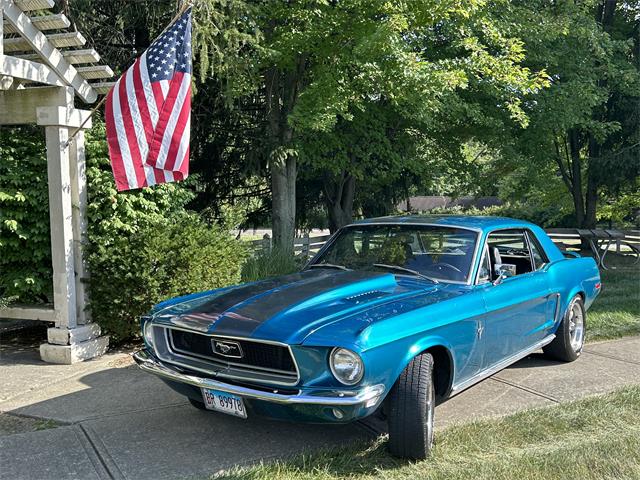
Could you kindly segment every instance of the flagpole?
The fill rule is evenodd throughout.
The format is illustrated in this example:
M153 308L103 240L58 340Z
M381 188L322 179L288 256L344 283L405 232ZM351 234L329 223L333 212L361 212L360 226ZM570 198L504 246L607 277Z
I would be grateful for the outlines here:
M108 96L108 93L103 96L103 97L97 105L90 111L88 116L84 119L77 129L72 133L64 144L63 149L68 148L72 141L82 129L88 122L96 112L105 102ZM151 43L161 36L187 9L193 6L194 0L186 1L178 12L171 20L163 30L160 34L157 35Z

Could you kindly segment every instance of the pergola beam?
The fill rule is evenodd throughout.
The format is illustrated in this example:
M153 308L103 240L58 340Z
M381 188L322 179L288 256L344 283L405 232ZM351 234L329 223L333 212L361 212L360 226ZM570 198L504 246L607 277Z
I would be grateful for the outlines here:
M86 43L86 39L78 32L68 32L53 34L46 36L36 29L51 45L53 48L60 48L81 46ZM13 38L5 38L3 42L5 51L8 52L15 52L31 50L33 49L37 51L40 49L35 46L27 38L19 37ZM25 18L29 19L30 18L23 14Z
M17 29L20 34L36 52L40 54L44 62L58 74L68 85L72 86L83 100L88 103L92 103L97 99L97 95L85 79L80 76L74 67L67 62L51 41L31 23L30 19L21 10L8 0L0 0L3 5L5 18Z
M92 124L90 119L91 115L91 112L86 110L72 109L65 107L57 106L59 107L38 107L36 110L37 124L44 126L60 126L78 128L83 124L83 128L91 128Z
M80 49L76 50L66 50L61 52L65 60L71 64L77 64L96 63L100 61L100 56L95 49ZM40 55L33 53L23 54L16 55L16 57L31 60L35 60L40 59Z
M0 125L11 125L34 124L38 121L37 114L37 108L44 106L72 105L73 99L73 90L69 87L62 88L52 87L38 87L29 89L13 90L4 92L0 91Z
M38 16L30 17L31 21L35 27L42 31L64 29L68 28L71 24L68 18L63 14L54 14L52 15ZM10 23L4 21L4 33L19 33Z
M4 55L0 55L0 76L5 75L33 82L41 83L54 86L65 86L56 73L46 65L40 63Z
M117 82L97 82L95 83L91 83L92 87L99 94L107 94L116 83Z
M15 2L21 10L26 11L46 10L54 7L54 0L15 0Z
M95 66L78 67L77 70L84 78L89 80L92 79L111 78L114 74L113 70L107 65L99 65Z
M0 75L0 91L5 90L9 90L13 83L13 77ZM3 38L4 33L3 30L3 23L4 22L0 21L0 57L2 57L4 53ZM4 4L0 3L0 20L4 19L3 18L3 5Z
M56 318L54 309L52 308L19 307L0 308L0 317L25 320L36 320L54 322Z

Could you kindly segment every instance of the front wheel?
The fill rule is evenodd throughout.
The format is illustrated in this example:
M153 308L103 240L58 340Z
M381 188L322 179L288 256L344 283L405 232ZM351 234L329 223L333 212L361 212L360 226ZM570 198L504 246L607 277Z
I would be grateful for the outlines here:
M568 362L574 361L580 356L584 344L586 321L586 311L584 307L584 303L580 295L576 295L570 302L563 319L557 330L555 339L549 344L542 349L547 357L557 360Z
M425 353L414 358L404 370L389 393L388 402L388 418L389 440L388 447L391 454L399 457L413 459L424 459L428 457L433 444L435 393L433 381L433 357L429 354Z

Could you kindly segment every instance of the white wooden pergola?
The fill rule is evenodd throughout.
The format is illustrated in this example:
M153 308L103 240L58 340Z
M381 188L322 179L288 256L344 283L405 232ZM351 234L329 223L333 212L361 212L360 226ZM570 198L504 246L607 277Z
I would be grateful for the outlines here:
M41 358L48 362L68 364L104 354L108 345L108 336L102 336L98 325L92 323L89 314L85 310L87 296L83 280L87 275L83 259L83 246L86 234L86 204L87 200L85 170L84 129L91 127L89 111L75 108L74 101L76 96L85 103L94 103L99 94L107 93L112 83L99 80L114 76L112 71L107 65L99 65L100 57L94 49L82 48L86 41L79 32L70 31L70 21L65 15L48 12L54 5L53 0L0 0L0 126L34 124L44 127L46 138L54 301L52 308L19 307L0 309L0 317L54 322L55 326L48 329L48 342L40 346ZM77 131L77 135L68 143L69 136Z

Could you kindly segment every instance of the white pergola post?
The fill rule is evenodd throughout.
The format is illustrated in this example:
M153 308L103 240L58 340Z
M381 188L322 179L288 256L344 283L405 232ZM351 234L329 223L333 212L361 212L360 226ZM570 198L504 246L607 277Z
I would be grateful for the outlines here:
M108 336L101 336L99 325L90 323L85 312L86 294L82 279L86 276L82 252L86 233L86 190L84 144L84 134L80 131L68 146L69 129L77 129L90 112L75 109L72 102L65 104L36 108L37 124L44 126L46 134L50 217L54 295L55 327L48 329L48 343L41 345L40 352L43 360L54 363L72 363L104 354L108 346ZM88 121L83 128L90 128L92 122Z
M70 163L71 197L73 228L73 245L74 259L77 323L83 325L91 322L90 313L85 307L88 303L88 295L85 283L88 273L83 253L83 249L87 242L87 219L86 215L87 199L85 144L84 130L79 130L70 145L70 158L76 159Z

